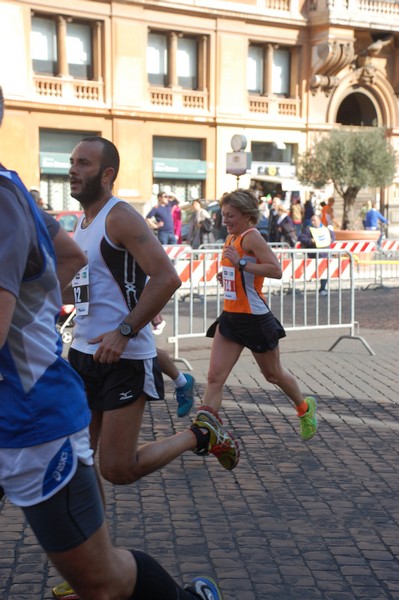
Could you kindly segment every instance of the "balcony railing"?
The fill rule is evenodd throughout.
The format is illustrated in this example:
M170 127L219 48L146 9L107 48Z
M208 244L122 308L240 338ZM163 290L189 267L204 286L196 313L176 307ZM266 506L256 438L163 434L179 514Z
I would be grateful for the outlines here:
M42 100L50 102L81 103L104 103L104 87L102 82L71 79L65 79L53 77L35 76L34 78L36 95Z
M184 110L197 111L208 111L208 92L204 91L176 89L160 88L150 88L150 101L153 109L163 109L168 108L174 111Z
M251 96L249 98L249 110L251 113L255 113L272 116L287 117L293 117L297 118L300 117L300 100L298 99L281 98L273 97Z
M323 15L323 21L336 22L342 23L350 20L351 24L367 25L372 29L384 27L383 31L397 29L399 26L399 2L396 0L310 0L309 7L309 15L311 18Z

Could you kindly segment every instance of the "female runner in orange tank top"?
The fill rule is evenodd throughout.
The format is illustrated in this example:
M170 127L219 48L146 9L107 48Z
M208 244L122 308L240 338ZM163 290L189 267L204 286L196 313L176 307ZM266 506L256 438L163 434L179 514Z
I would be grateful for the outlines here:
M262 293L263 282L265 277L281 279L282 273L279 261L255 226L259 218L258 199L252 190L238 189L224 195L220 202L223 218L228 234L223 250L222 261L222 272L217 276L224 289L224 304L222 313L206 334L213 339L206 389L200 409L202 414L207 411L217 417L222 403L222 388L245 347L251 351L263 375L267 381L278 386L294 404L299 418L301 438L305 441L310 439L317 433L317 409L316 400L310 396L304 398L293 375L284 369L280 360L279 339L286 336L283 327L271 312Z

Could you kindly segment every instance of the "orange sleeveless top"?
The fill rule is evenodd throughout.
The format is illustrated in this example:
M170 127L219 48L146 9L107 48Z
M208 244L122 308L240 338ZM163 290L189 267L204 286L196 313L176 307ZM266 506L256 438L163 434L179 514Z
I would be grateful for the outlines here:
M256 276L245 271L240 272L239 269L233 266L228 259L223 258L221 262L223 277L224 299L224 311L233 313L262 314L270 312L262 292L264 276ZM234 235L229 235L226 240L225 247L232 244L237 250L240 257L246 259L248 263L257 263L256 257L246 254L242 248L241 244L243 239L246 234L252 231L259 233L257 229L250 228L234 239Z

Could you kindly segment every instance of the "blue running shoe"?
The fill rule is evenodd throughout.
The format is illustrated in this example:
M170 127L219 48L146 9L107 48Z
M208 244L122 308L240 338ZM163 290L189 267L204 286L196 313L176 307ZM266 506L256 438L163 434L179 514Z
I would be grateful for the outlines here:
M175 396L178 405L177 408L177 416L181 418L187 415L191 411L194 401L194 396L193 398L195 381L194 377L187 373L183 373L187 381L185 385L177 388L176 387Z
M215 581L208 577L196 577L191 584L185 586L184 589L196 595L199 599L204 600L223 600L222 595Z

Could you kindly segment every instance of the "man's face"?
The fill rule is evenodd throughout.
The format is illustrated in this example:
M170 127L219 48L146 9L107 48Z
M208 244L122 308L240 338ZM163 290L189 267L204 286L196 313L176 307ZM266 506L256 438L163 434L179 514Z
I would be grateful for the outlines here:
M319 227L320 225L320 220L318 216L314 215L311 218L311 223L313 227Z
M159 204L162 206L168 205L169 203L169 196L168 198L167 194L163 194L159 196Z
M83 207L87 207L102 199L110 191L104 182L103 174L104 170L101 165L102 155L102 144L99 142L81 142L76 146L72 152L70 160L71 166L69 171L71 196L79 201Z

